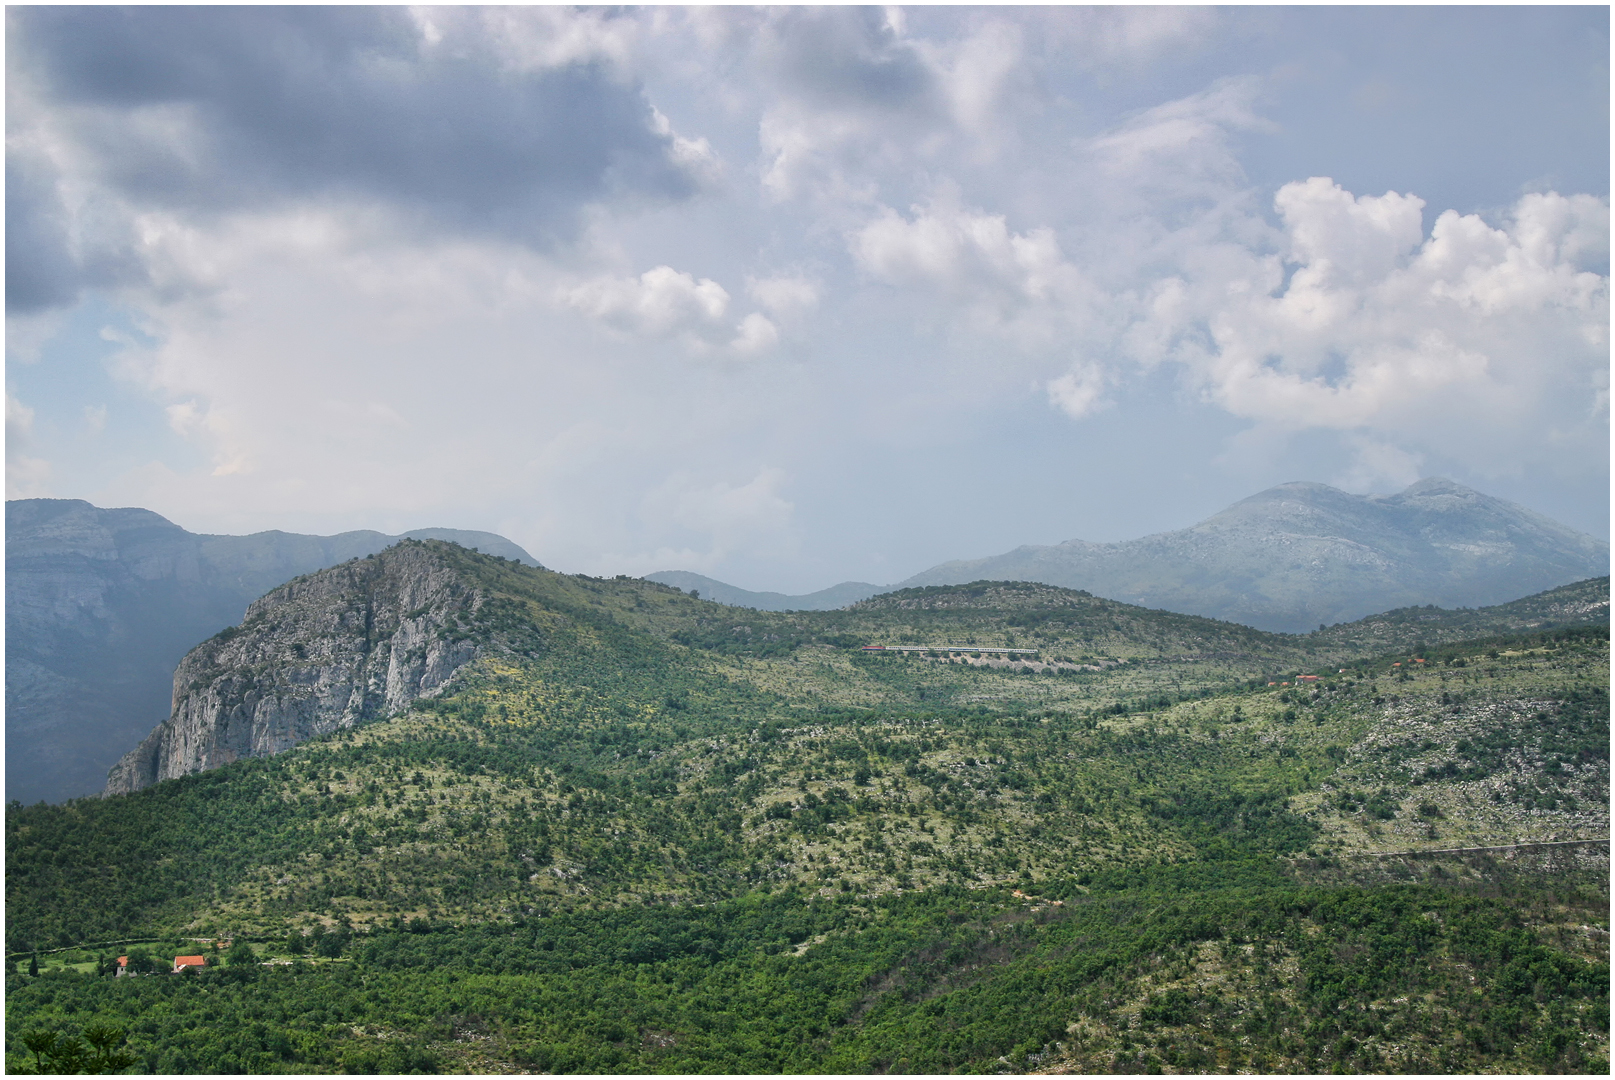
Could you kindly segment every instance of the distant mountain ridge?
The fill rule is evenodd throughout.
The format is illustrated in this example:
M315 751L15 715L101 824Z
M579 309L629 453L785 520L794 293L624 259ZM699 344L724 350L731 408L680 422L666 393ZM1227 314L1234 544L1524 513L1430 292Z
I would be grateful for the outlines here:
M1355 495L1318 483L1289 483L1260 492L1191 527L1108 545L1073 539L1057 545L1027 545L993 557L945 562L890 586L848 581L806 596L747 591L689 571L665 571L648 577L722 603L765 610L819 610L842 606L902 588L993 580L1020 580L1063 586L1142 606L1233 621L1271 631L1301 633L1393 609L1433 604L1443 608L1484 607L1609 573L1609 545L1524 508L1446 480L1433 477L1393 495Z
M1191 527L1108 545L1075 540L1052 546L1025 546L999 556L943 563L903 581L899 587L960 583L980 579L1028 580L1074 588L1139 605L1208 616L1281 632L1302 632L1395 608L1431 604L1447 608L1488 606L1609 572L1609 544L1509 502L1440 478L1423 480L1396 494L1359 496L1317 483L1289 483L1260 492Z
M757 592L746 590L690 571L664 571L644 576L647 580L671 586L686 592L697 592L701 598L728 605L768 611L810 611L838 609L894 588L849 580L812 593L795 595L773 592Z
M243 536L193 534L148 509L100 508L81 500L31 499L6 502L6 769L8 798L27 802L62 799L101 791L108 768L170 713L173 668L192 646L240 620L249 603L293 577L378 552L404 538L445 540L537 566L531 555L505 538L486 532L431 528L395 536L364 530L323 537L272 531Z

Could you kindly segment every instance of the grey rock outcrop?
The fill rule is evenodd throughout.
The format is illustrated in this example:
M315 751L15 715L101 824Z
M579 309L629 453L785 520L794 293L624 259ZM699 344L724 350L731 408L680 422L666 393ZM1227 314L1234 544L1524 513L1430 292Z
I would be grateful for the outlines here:
M109 767L169 712L174 667L194 645L240 620L249 603L293 577L382 550L402 538L368 530L318 537L274 531L242 536L193 534L148 509L103 509L79 500L31 499L6 503L6 782L8 799L54 801L101 792ZM406 536L446 540L537 566L528 553L497 534L424 528Z
M1609 543L1576 531L1519 506L1443 479L1426 479L1392 496L1358 496L1318 483L1290 483L1263 491L1189 528L1110 545L1074 540L1051 546L1028 546L994 557L941 564L901 582L898 587L963 583L981 579L1034 581L1083 590L1128 603L1239 622L1272 631L1301 632L1395 608L1428 604L1451 608L1488 606L1609 572Z
M312 737L393 713L422 697L439 693L461 668L479 655L479 646L465 634L483 604L483 594L463 581L430 543L406 542L375 555L317 572L274 589L250 606L244 621L189 651L173 674L172 715L109 771L106 790L109 795L131 792L163 780L249 758L276 754Z

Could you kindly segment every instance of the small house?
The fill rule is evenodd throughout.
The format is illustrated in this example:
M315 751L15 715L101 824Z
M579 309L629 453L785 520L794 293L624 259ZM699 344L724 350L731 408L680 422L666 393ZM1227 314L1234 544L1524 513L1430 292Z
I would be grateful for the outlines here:
M202 955L175 956L173 969L174 973L178 973L189 968L201 969L207 966L206 958Z
M128 974L128 955L116 957L115 977L124 976Z

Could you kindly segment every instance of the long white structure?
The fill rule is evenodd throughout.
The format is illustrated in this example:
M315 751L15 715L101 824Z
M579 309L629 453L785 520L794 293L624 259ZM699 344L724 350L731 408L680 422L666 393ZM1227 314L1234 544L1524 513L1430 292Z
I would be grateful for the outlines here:
M989 648L974 646L936 645L865 645L859 651L872 652L926 652L1020 654L1037 654L1039 649L1009 648Z

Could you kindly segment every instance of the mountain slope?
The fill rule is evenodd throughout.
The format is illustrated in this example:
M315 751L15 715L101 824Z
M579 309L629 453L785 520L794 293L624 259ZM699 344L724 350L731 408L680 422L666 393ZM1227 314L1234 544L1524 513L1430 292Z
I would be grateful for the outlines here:
M191 646L239 620L247 604L292 577L381 550L400 539L365 530L324 537L275 532L238 536L192 534L151 511L136 508L102 509L78 500L30 499L6 503L6 689L7 791L20 801L55 800L100 791L108 768L170 711L173 668ZM408 535L444 539L536 565L521 549L495 534L427 528Z
M1366 657L1352 637L1290 636L1122 604L1047 585L1001 581L907 590L833 612L745 613L647 581L559 575L428 541L310 576L261 605L239 631L192 654L206 677L291 688L319 647L341 653L368 611L376 687L399 626L422 616L479 651L432 695L265 757L245 757L115 797L7 809L8 1066L22 1068L21 1033L114 1022L148 1071L974 1071L1598 1071L1607 1057L1607 845L1512 849L1495 859L1441 849L1608 836L1608 625L1546 626L1605 611L1607 580L1482 612L1427 612L1411 631L1427 642L1463 627L1537 620L1528 632ZM117 980L93 974L113 955L194 950L223 935L238 944L224 970ZM423 571L446 586L424 603L381 581ZM925 653L862 653L870 643L927 645ZM1035 659L995 660L987 647L1037 648ZM36 949L45 974L22 975Z
M722 604L771 611L808 611L840 608L885 591L890 588L862 582L844 582L812 593L795 595L772 592L755 592L739 588L706 576L687 571L664 571L645 575L645 579L674 587L687 592L696 592L703 598Z
M342 729L271 757L246 758L117 798L13 810L8 817L8 928L14 950L64 935L78 942L153 931L274 935L329 915L360 928L413 917L498 920L525 913L679 898L712 902L757 888L804 887L829 895L996 882L1065 880L1147 864L1198 865L1304 851L1347 853L1608 835L1608 628L1569 629L1431 651L1420 666L1379 657L1306 685L1244 685L1211 693L1111 695L1098 680L1129 678L1124 664L1093 678L1085 695L1039 710L1008 698L982 709L977 694L943 709L816 707L741 679L719 658L610 628L596 612L548 603L544 646L526 659L496 647L466 668L447 692L390 721ZM1003 668L969 671L976 691L1040 681ZM865 677L899 679L903 660L860 657ZM802 670L825 663L818 648L803 645Z
M1481 607L1609 571L1609 545L1518 506L1445 480L1429 479L1391 496L1355 496L1321 484L1291 483L1261 492L1190 528L1110 545L1074 540L1048 547L1026 546L996 557L945 563L907 579L902 586L958 583L983 578L1041 581L1153 607L1199 614L1284 632L1301 632L1396 607L1432 604L1447 607Z

